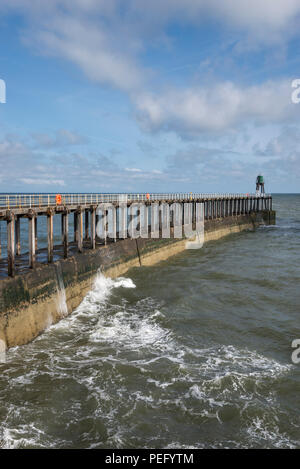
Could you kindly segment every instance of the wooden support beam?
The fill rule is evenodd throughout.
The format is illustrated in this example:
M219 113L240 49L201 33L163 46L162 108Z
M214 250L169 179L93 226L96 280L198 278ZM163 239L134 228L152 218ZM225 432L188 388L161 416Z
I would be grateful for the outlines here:
M64 256L65 260L68 256L68 211L67 211L62 214L62 226L63 230L62 237L63 248Z
M159 233L157 225L158 218L159 218L158 214L159 210L159 206L157 203L153 203L151 206L151 238L159 238Z
M115 243L117 240L117 226L116 207L114 207L112 213L112 223L113 237Z
M89 238L89 210L87 209L85 209L85 240L88 240Z
M119 238L123 238L124 239L128 237L128 230L127 211L127 205L125 204L121 204L119 207L119 232Z
M48 246L47 244L48 252L48 263L52 263L53 261L53 212L50 210L48 210L47 215L47 236Z
M192 226L194 227L196 224L196 201L193 201L192 204Z
M182 221L183 233L184 233L185 217L185 209L184 202L182 202Z
M149 206L146 204L144 208L144 213L143 230L142 237L147 238L149 237ZM174 220L173 221L174 223Z
M35 251L37 251L38 247L38 237L37 222L37 215L34 219L34 224L35 224L34 228L35 232Z
M16 247L16 256L20 256L21 254L21 248L20 231L20 218L18 215L15 220L15 229Z
M15 275L15 222L14 215L11 211L7 218L7 248L8 270L8 275L12 277Z
M29 265L30 269L35 267L36 259L36 254L35 245L36 247L35 238L35 215L33 211L31 210L28 215L29 217L29 227L28 231L29 235Z
M96 228L98 225L100 217L97 213L97 209L96 212ZM97 233L96 231L96 236L98 236Z
M78 219L78 241L77 239L78 246L78 250L81 254L83 251L83 213L81 208L79 207L77 211Z
M91 248L94 249L96 248L96 208L93 207L91 210Z
M108 244L107 243L107 235L108 231L107 226L108 221L107 210L105 209L103 209L103 231L104 241L104 245Z
M78 242L78 214L76 210L74 213L74 242Z

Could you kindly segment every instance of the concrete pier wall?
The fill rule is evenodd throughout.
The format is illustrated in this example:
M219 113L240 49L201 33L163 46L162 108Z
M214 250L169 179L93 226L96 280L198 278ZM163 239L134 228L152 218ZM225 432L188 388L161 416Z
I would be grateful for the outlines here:
M95 277L100 268L105 276L116 277L124 274L132 267L154 264L184 250L186 239L126 239L77 254L69 258L60 260L52 264L42 265L25 274L0 280L0 343L7 348L28 343L48 327L72 312L81 302L91 288ZM219 239L227 235L245 230L253 230L260 224L275 224L275 211L266 211L205 221L205 242Z

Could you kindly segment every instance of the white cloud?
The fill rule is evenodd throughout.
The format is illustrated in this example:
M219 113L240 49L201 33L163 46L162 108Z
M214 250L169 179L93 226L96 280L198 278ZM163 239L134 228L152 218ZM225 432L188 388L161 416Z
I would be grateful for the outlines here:
M259 124L268 124L289 119L295 116L298 109L291 104L290 95L291 91L290 80L276 82L267 82L257 86L241 87L231 82L226 82L207 87L198 87L181 90L175 89L160 95L144 94L136 97L136 103L139 117L145 127L151 130L174 130L183 136L191 136L209 132L219 132L237 127L244 123L249 121Z
M142 172L142 170L138 168L125 168L125 171L132 172Z
M136 65L135 60L132 54L114 41L113 36L117 32L108 30L100 23L95 23L89 19L83 19L66 16L57 16L44 29L37 32L33 37L33 42L37 39L42 48L51 54L65 58L79 66L90 79L97 82L110 84L122 90L131 90L140 86L142 79L142 69Z
M0 176L2 191L12 192L19 191L21 184L28 186L27 192L41 191L43 186L47 187L49 191L58 191L62 186L66 192L78 191L87 192L116 191L116 187L121 191L132 191L143 190L144 185L150 183L160 185L165 175L157 171L149 171L138 168L124 168L114 162L111 158L99 153L93 154L88 152L80 153L70 153L64 149L63 158L59 152L55 152L52 145L42 141L42 145L33 145L31 139L21 138L17 135L10 135L0 140L0 162L2 170ZM54 134L60 134L60 130Z
M83 71L88 78L101 84L109 84L126 92L132 99L140 120L148 130L171 130L186 138L211 133L219 133L238 128L242 124L250 122L261 125L289 121L299 109L291 105L290 96L291 90L289 81L267 82L259 85L243 87L228 81L209 86L192 86L180 89L169 89L163 92L152 90L148 81L149 72L142 66L141 56L157 39L167 35L173 25L201 27L210 20L233 33L239 31L238 39L258 45L284 43L299 32L297 27L300 11L300 0L150 0L53 0L47 3L36 0L1 0L0 12L14 11L24 15L28 20L23 32L24 41L42 52L66 59ZM36 136L40 146L52 146L59 142L63 144L76 144L70 135L51 137ZM22 147L17 150L22 154Z
M47 179L43 179L36 177L38 178L20 178L19 181L27 185L35 186L36 185L42 185L61 186L65 186L65 184L64 180L58 179L50 179L52 178Z
M169 26L175 23L181 25L191 24L199 27L210 19L231 31L237 30L246 36L247 41L278 44L299 33L298 26L300 11L300 4L299 0L169 0L53 0L49 2L41 2L37 0L1 0L0 11L17 11L29 18L28 30L24 33L26 40L43 52L66 58L80 67L90 79L103 83L107 83L127 91L135 91L145 85L149 72L145 72L138 59L139 53L145 51L146 47L159 37L166 37Z
M225 26L241 30L253 41L262 39L268 43L286 38L295 32L294 25L300 13L300 2L296 0L230 0L223 2L217 0L167 0L162 1L129 0L125 2L118 0L108 2L92 0L54 0L41 9L39 1L14 0L9 2L4 1L2 7L21 9L32 19L26 35L27 41L45 53L65 58L76 65L93 81L112 85L128 93L136 109L140 120L146 128L153 130L172 130L183 136L197 136L206 132L222 132L237 126L249 120L260 125L287 119L296 113L290 102L290 82L267 82L255 86L241 87L232 82L222 82L206 87L197 86L180 89L169 89L164 92L149 91L149 85L146 72L139 62L139 53L144 51L149 41L160 34L164 34L168 25L174 22L199 26L209 18L219 21ZM58 140L69 140L66 135ZM53 144L50 139L48 144Z
M58 147L70 145L78 145L82 144L86 142L87 139L75 132L70 131L66 129L61 129L56 131L54 136L47 133L33 133L32 136L38 146L50 148L51 147Z

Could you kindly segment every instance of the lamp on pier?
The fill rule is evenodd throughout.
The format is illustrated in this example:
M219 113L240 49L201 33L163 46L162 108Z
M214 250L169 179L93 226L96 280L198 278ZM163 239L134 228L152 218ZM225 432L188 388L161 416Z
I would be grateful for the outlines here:
M259 194L259 193L264 194L265 192L264 183L264 179L262 175L258 175L256 179L256 193Z

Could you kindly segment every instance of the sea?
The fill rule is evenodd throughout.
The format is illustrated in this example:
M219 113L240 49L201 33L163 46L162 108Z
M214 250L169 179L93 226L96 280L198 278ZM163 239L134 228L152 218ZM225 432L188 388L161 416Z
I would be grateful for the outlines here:
M153 266L130 269L125 276L116 279L106 278L99 272L92 289L74 312L49 328L31 343L8 350L0 365L0 448L153 448L157 449L218 448L300 448L300 365L293 357L295 341L300 339L300 194L274 194L273 206L277 213L277 225L261 226L253 232L244 232L205 244L202 249L185 251Z

